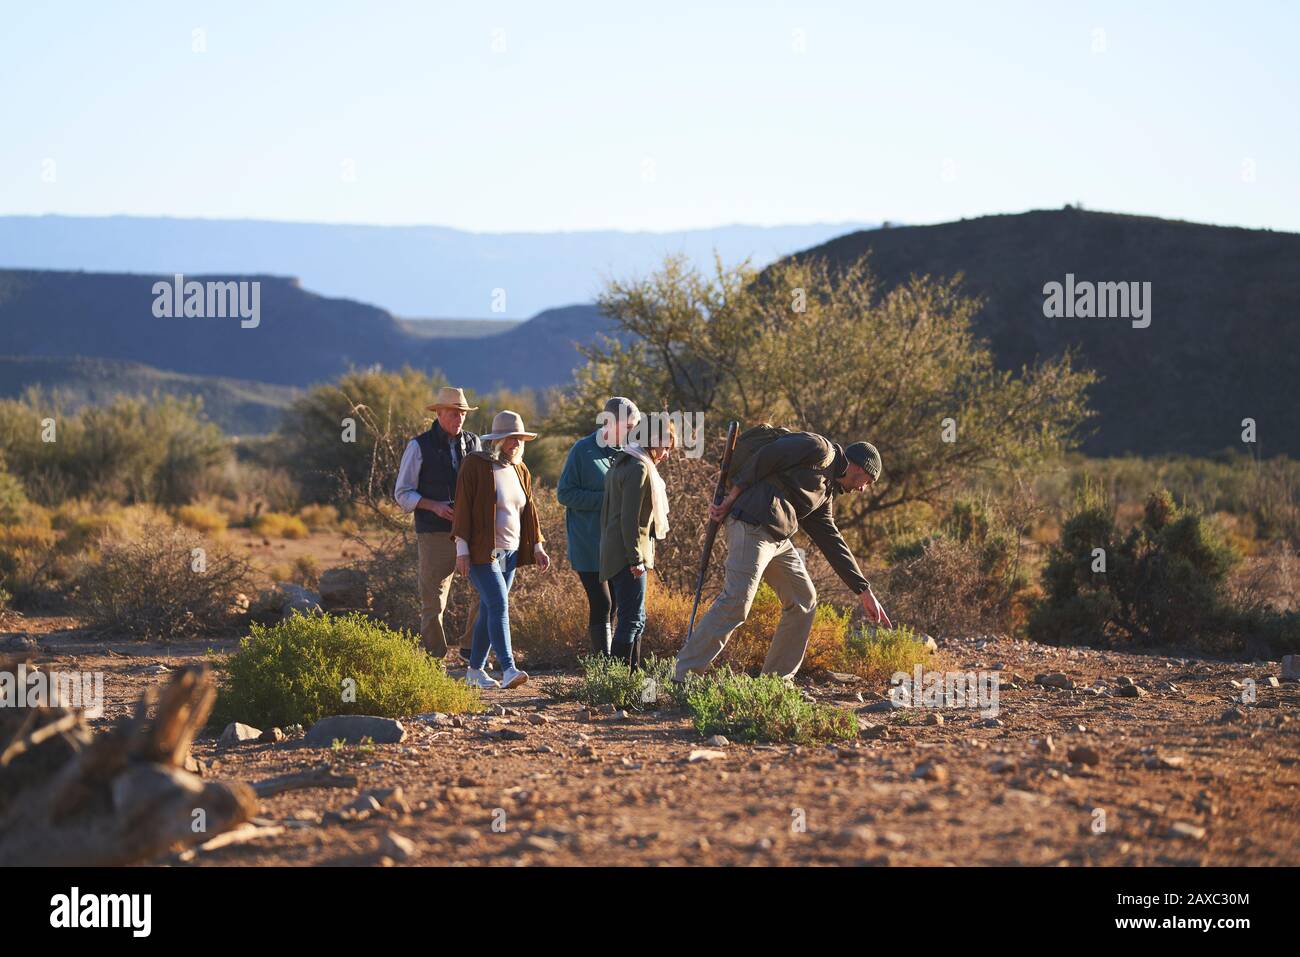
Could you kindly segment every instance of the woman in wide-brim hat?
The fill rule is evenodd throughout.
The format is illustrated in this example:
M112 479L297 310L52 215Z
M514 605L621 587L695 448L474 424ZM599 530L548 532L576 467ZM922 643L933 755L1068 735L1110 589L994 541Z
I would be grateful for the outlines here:
M452 534L456 541L458 570L469 577L481 595L466 679L472 686L483 688L522 686L529 676L515 666L510 638L508 597L517 567L535 564L545 572L551 565L544 548L539 519L531 494L531 475L523 461L524 444L538 435L525 429L521 415L505 409L494 417L491 432L480 437L487 448L467 456L459 469ZM504 673L499 683L485 672L489 649L494 653Z

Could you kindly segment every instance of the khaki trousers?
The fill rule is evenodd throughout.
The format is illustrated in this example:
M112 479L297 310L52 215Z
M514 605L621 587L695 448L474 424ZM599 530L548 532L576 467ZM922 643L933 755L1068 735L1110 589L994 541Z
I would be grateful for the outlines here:
M722 651L734 630L744 622L749 612L760 581L767 581L782 602L782 615L775 630L762 673L791 677L797 672L803 660L813 623L817 597L815 587L790 539L774 540L765 529L728 517L724 527L727 544L724 586L705 615L698 620L690 640L677 655L675 673L676 680L684 680L688 672L703 672Z
M448 648L443 623L443 616L447 606L452 581L456 568L456 551L454 542L447 532L417 533L418 575L421 605L420 624L421 642L430 655L441 658L447 654ZM475 600L471 604L467 626L460 640L460 647L470 648L479 602Z

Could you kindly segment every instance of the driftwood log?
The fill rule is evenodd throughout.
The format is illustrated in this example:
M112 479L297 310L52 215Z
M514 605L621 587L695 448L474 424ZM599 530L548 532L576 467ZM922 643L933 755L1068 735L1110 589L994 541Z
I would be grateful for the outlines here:
M194 734L202 727L216 698L215 686L205 666L182 668L162 691L148 689L131 716L121 718L111 730L95 736L79 710L52 703L46 706L0 709L0 865L72 865L109 866L147 862L173 850L205 842L253 818L257 812L257 795L242 782L206 781L185 769ZM0 660L0 669L16 675L19 660Z

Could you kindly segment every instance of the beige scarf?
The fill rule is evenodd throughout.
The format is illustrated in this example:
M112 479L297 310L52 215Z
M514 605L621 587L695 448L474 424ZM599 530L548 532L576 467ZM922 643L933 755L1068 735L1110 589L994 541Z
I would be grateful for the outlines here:
M624 451L638 459L647 466L651 490L651 524L654 531L654 538L661 540L665 538L669 530L668 517L669 509L665 483L660 475L654 462L647 452L636 443L630 443L622 447Z

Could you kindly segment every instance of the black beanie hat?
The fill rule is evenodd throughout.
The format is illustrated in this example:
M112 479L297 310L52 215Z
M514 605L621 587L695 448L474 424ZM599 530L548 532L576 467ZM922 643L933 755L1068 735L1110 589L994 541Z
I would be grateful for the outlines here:
M865 470L875 482L879 479L882 469L882 463L880 455L875 446L865 442L855 442L846 447L844 451L847 459Z

